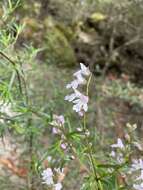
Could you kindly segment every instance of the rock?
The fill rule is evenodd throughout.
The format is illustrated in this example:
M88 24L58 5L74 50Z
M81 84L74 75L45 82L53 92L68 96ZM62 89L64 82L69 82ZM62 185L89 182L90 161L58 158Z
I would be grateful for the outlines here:
M67 38L64 34L62 30L61 31L57 25L56 27L56 24L51 17L49 17L45 20L44 24L45 23L46 32L45 39L46 59L47 63L51 64L55 64L61 66L70 66L75 65L76 61L75 55L70 43ZM65 31L65 28L64 29Z

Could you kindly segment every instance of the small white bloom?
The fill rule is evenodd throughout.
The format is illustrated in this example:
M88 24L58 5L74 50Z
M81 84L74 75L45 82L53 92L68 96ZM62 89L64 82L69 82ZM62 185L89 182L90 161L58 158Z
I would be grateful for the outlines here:
M79 85L82 84L84 85L84 83L85 85L87 81L86 81L82 75L82 71L80 70L78 71L77 72L73 74L77 79Z
M54 190L61 190L62 188L62 184L60 183L58 183L54 185Z
M135 180L142 180L143 182L143 170L141 170L141 175Z
M67 148L67 144L65 143L61 143L61 148L64 150L68 149Z
M48 156L47 158L48 162L51 162L52 160L52 156Z
M42 175L43 183L47 184L48 185L53 185L54 184L53 179L53 173L51 168L47 168L47 169L43 171L41 175Z
M124 149L124 145L121 139L119 137L117 140L117 144L114 144L110 146L113 148L119 148Z
M52 133L55 134L60 134L61 131L57 128L55 127L52 128Z
M86 136L90 136L90 131L88 130L86 130L85 133Z
M139 184L134 184L133 186L135 190L143 190L143 183Z
M116 159L119 164L125 163L123 162L125 161L122 153L121 153L117 155Z
M73 102L74 106L73 104L73 110L79 114L81 116L83 116L85 111L86 113L88 109L88 100L89 100L88 96L86 96L81 93L77 90L78 85L82 84L86 84L87 81L86 80L83 76L89 76L90 74L89 68L84 65L85 64L80 63L81 70L78 71L73 74L76 79L74 80L65 87L70 88L72 88L74 91L75 92L69 95L65 96L65 100L70 101L68 102Z
M64 117L63 115L57 116L59 115L53 115L53 121L49 124L56 126L63 126L65 122Z
M76 94L74 93L73 93L70 95L65 96L65 100L70 101L68 102L72 102L76 97Z
M82 128L77 128L78 133L79 132L82 132Z
M143 170L143 160L142 159L136 160L138 159L134 159L133 162L132 166L131 164L131 169L130 170L131 172L139 170Z
M90 71L88 67L87 67L82 63L80 63L81 70L83 75L88 76L90 75Z
M79 113L80 113L81 116L82 111L86 112L88 109L88 104L87 106L88 102L88 96L86 96L82 94L78 91L76 89L75 93L77 94L77 99L72 102L76 105L73 106L73 110L74 110Z
M115 151L112 151L110 154L110 156L115 157L116 155Z
M76 89L78 87L79 83L79 81L77 80L72 81L71 83L67 84L66 88L68 89L71 88Z

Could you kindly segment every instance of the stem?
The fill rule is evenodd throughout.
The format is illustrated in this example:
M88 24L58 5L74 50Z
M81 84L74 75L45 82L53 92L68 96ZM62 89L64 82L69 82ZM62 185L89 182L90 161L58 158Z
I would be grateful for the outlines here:
M23 94L22 89L22 84L20 75L18 69L16 67L16 63L7 56L7 55L0 51L0 55L2 56L10 62L14 67L17 75L19 86L20 93Z
M92 154L92 150L88 139L88 135L86 133L87 128L86 123L86 115L84 112L83 125L83 129L85 133L85 137L86 147L87 145L89 156L88 154L90 163L91 164L95 179L97 183L97 189L100 190L101 190L100 185L100 183L96 169L95 162L94 164L94 159ZM90 95L89 94L89 86L92 78L92 74L91 74L88 80L87 85L86 92L86 96Z
M22 83L22 81L25 89L25 94L27 105L29 100L28 95L26 82L24 77L22 76L21 75L16 67L16 63L5 54L4 52L0 51L0 55L10 62L13 66L16 72L17 77L19 86L19 90L22 95L23 95ZM23 69L22 71L23 75L24 75Z
M28 186L29 190L34 190L33 183L34 185L33 171L33 140L34 138L33 133L34 132L30 131L29 138L29 148L30 162L30 175L28 180L29 184L28 182L29 186L28 184L29 188ZM28 127L32 126L31 125L31 120L32 122L31 117L28 121Z
M89 156L88 154L89 158L88 156L90 163L91 164L95 179L97 183L98 189L99 190L101 189L100 186L98 175L96 169L95 162L94 164L94 159L92 153L91 147L88 140L88 135L86 133L86 116L84 113L84 123L83 127L85 132L85 137L86 147L87 145Z
M69 146L73 154L73 155L78 163L79 163L80 166L84 167L87 173L89 173L89 170L88 169L82 162L78 157L77 152L76 154L76 149L75 149L71 140L70 140L66 137L66 133L64 129L64 125L60 127L61 132L63 133L66 138L66 142Z

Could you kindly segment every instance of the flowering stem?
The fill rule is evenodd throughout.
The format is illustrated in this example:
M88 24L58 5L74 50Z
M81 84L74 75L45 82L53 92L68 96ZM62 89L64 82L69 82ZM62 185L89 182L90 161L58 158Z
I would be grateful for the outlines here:
M95 179L97 183L98 189L99 190L101 190L100 186L100 182L97 174L96 167L94 162L94 158L93 157L91 148L90 144L88 140L88 135L86 133L86 116L84 113L84 123L83 128L85 132L85 137L86 147L87 145L89 155L88 156L90 163L91 164Z
M77 152L76 154L76 149L74 147L72 143L72 141L71 141L67 138L66 138L66 142L69 146L71 151L72 151L73 155L76 159L76 160L80 165L81 167L82 165L88 174L89 172L88 168L84 165L78 157ZM60 129L64 135L66 137L66 134L63 124L60 128Z
M84 112L83 125L83 129L85 133L85 137L86 147L87 145L89 155L87 156L89 156L89 160L92 167L95 179L97 183L97 188L98 190L102 190L101 187L101 186L98 176L96 169L96 166L95 165L93 156L92 151L89 140L88 139L88 135L86 133L87 128L86 125L86 115ZM86 92L86 96L90 95L89 94L89 86L92 78L92 74L91 73L87 83Z

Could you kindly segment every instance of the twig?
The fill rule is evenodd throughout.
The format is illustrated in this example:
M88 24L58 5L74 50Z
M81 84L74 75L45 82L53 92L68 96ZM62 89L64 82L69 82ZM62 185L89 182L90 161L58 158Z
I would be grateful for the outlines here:
M1 51L0 52L1 57L2 56L10 62L14 67L17 75L19 86L20 93L23 94L22 89L22 84L20 75L18 69L16 67L16 63L12 60L4 53Z

